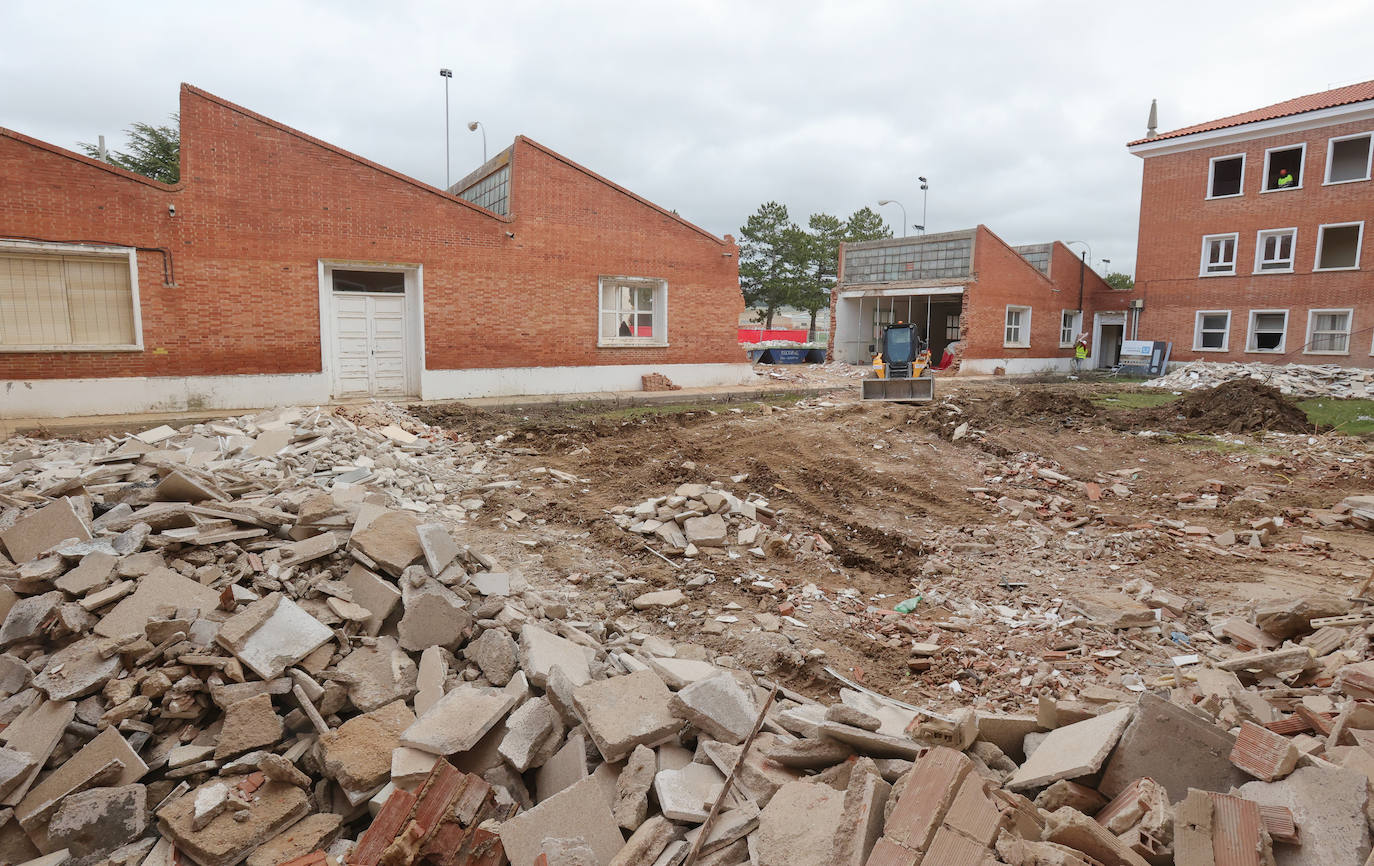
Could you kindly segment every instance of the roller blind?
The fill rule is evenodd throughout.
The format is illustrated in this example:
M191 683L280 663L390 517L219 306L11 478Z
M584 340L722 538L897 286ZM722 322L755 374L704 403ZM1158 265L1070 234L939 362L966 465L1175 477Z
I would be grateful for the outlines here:
M107 258L90 256L32 255L0 253L0 346L125 346L135 344L134 312L128 258Z

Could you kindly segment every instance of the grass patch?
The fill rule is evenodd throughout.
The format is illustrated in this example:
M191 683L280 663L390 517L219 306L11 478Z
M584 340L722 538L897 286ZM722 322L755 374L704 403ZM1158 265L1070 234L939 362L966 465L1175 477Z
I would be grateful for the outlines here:
M1152 408L1170 403L1180 399L1178 395L1168 392L1127 392L1115 391L1113 392L1095 393L1088 396L1091 401L1106 408L1119 409L1131 409Z
M1301 401L1297 404L1306 414L1309 420L1323 429L1331 428L1350 435L1367 435L1374 434L1374 400L1364 399L1348 399L1314 398Z

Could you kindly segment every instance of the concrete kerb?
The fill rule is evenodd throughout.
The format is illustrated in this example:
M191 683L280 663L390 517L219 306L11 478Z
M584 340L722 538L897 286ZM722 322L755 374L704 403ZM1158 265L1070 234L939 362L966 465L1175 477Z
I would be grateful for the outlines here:
M732 403L755 402L777 396L814 397L843 388L781 385L775 386L745 385L692 388L661 392L604 392L424 401L401 399L393 401L404 405L432 405L461 404L475 408L526 411L545 409L609 409L703 403ZM175 427L208 422L231 416L257 413L273 407L262 406L213 411L142 413L61 418L32 418L0 419L0 441L17 435L74 436L97 431L103 433L134 432L164 423ZM368 405L372 400L346 400L324 404L328 406Z

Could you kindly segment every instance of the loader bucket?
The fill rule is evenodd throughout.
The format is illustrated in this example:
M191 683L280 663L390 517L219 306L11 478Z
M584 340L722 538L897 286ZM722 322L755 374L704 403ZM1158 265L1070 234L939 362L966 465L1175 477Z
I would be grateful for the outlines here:
M888 379L866 378L862 380L862 401L868 401L929 402L933 400L933 390L934 378L922 376L917 378Z

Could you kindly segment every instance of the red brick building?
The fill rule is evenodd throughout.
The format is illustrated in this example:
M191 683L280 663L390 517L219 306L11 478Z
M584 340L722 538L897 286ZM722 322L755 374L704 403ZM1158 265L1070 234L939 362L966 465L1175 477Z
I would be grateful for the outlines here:
M435 398L638 389L641 375L657 371L686 386L742 382L753 375L735 335L741 300L734 239L715 236L523 136L448 194L185 84L181 91L181 181L169 186L0 127L0 369L0 417L24 417L305 403L348 397Z
M1131 141L1128 151L1144 159L1136 286L1145 306L1140 319L1140 338L1172 341L1175 362L1195 359L1374 366L1374 240L1369 229L1374 218L1374 186L1371 182L1371 137L1374 132L1374 80L1294 99L1245 113Z
M838 285L831 294L830 358L850 363L869 364L885 324L897 321L913 322L924 339L928 336L933 359L938 363L949 343L962 342L960 373L981 374L1000 370L1012 374L1068 369L1078 334L1089 333L1093 366L1109 366L1119 358L1122 339L1128 339L1129 292L1115 292L1063 242L1011 246L983 225L970 230L841 245Z

